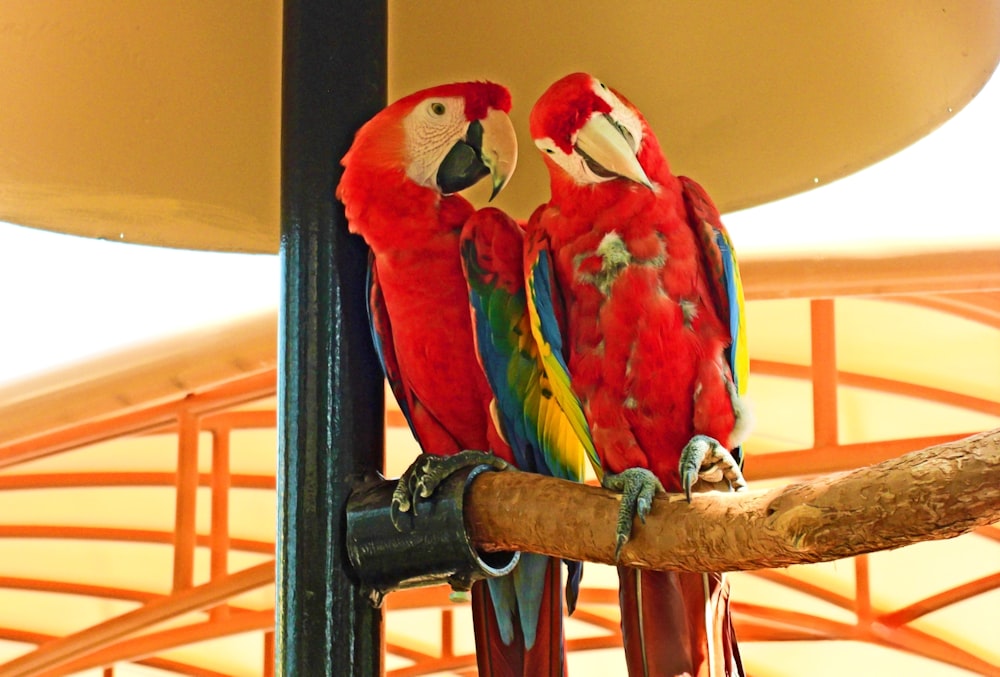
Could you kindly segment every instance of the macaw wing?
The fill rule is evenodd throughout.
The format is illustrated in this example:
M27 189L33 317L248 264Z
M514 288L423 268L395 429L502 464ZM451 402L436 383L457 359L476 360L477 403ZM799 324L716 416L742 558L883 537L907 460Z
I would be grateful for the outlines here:
M700 185L686 177L680 177L690 224L698 235L708 272L712 295L719 315L728 325L732 341L725 353L737 388L737 393L741 395L745 392L749 373L749 360L746 336L743 289L734 248L714 203Z
M479 211L467 220L462 232L461 251L470 294L470 304L478 355L493 392L500 427L511 447L520 468L575 481L583 481L588 433L582 437L553 393L547 367L531 328L522 264L523 238L520 228L512 219L499 210L488 208Z
M397 402L413 433L419 442L419 436L414 423L411 406L412 391L406 387L397 359L390 321L381 287L378 281L377 269L375 265L374 255L369 253L367 278L369 322L372 340L383 371Z
M570 428L599 479L603 476L603 471L580 400L572 388L570 374L564 355L563 336L561 326L563 318L561 297L557 293L552 271L551 256L547 238L540 229L534 229L527 238L524 249L524 276L531 333L546 376L546 389L558 403L565 421Z

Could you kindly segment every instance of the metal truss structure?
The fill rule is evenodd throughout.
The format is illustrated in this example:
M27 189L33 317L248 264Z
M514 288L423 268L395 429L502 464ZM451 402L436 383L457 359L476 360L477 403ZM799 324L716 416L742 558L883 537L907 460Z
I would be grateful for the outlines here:
M218 382L182 385L175 395L151 401L120 402L120 409L0 444L0 662L0 677L19 675L274 674L274 462L276 369L272 361ZM747 477L759 486L853 468L978 431L1000 421L997 356L972 350L1000 345L1000 291L909 290L903 282L866 289L863 296L803 298L803 293L767 292L750 284L750 327L762 327L750 350L759 432L748 445ZM1000 587L1000 529L993 525L957 539L858 557L846 562L731 574L735 619L749 673L759 677L792 673L771 667L797 665L795 646L808 646L813 655L841 656L841 673L875 654L886 670L905 666L922 674L1000 674L1000 659L992 636ZM446 589L428 588L393 593L387 600L386 666L389 676L476 674L467 608L449 601ZM599 571L585 579L578 610L566 626L571 673L597 675L621 658L614 577ZM390 475L416 453L401 415L390 402L387 412L387 455ZM936 381L934 364L920 364L910 377L900 371L912 353L965 366L965 371ZM883 320L903 332L891 342L901 354L885 353ZM25 611L38 602L56 621L48 624ZM933 342L941 337L954 341L958 354ZM749 280L759 273L751 261L744 276ZM58 390L45 403L58 407ZM815 648L836 647L834 655Z

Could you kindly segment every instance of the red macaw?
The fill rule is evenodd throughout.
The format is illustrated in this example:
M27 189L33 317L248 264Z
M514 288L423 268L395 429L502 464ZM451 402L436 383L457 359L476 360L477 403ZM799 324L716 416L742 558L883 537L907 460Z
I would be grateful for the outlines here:
M531 134L546 163L551 179L551 200L537 209L529 221L525 264L533 299L550 289L548 319L539 323L550 333L562 333L573 390L581 401L604 472L602 485L624 492L617 532L619 552L630 533L634 516L646 517L655 491L689 491L700 479L714 486L745 488L739 464L740 446L750 421L741 397L748 372L740 280L731 242L708 195L692 180L672 175L657 140L640 112L622 96L588 74L576 73L555 82L536 103L530 115ZM721 575L643 571L619 566L623 634L629 675L742 675L742 669L728 608L728 584Z
M457 193L491 174L494 195L504 187L516 165L516 138L508 116L512 99L504 87L484 81L438 86L409 95L384 109L360 129L343 161L344 171L336 195L344 203L350 230L363 236L370 247L370 305L373 336L391 387L424 453L404 475L394 497L394 520L401 529L413 501L429 495L440 480L467 462L483 462L475 450L489 450L518 468L581 480L584 448L575 434L565 434L569 421L541 392L542 369L537 346L517 339L526 316L520 227L497 209L476 213L471 204ZM472 600L480 675L499 677L527 675L556 676L565 675L559 562L542 556L524 554L512 575L473 585ZM573 563L566 596L571 607L575 600L580 564ZM586 427L577 403L577 425Z

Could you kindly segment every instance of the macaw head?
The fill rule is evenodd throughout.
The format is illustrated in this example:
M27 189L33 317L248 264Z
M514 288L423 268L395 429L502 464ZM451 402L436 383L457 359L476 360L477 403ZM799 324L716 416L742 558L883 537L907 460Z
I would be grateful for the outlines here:
M490 82L464 82L429 88L404 97L382 110L358 131L353 145L344 158L345 176L354 168L362 168L386 175L403 175L416 184L446 195L468 188L488 175L492 176L492 199L506 184L516 167L517 149L515 133L507 114L511 106L511 98L506 88Z
M623 179L637 183L652 189L653 185L642 162L645 148L655 142L644 118L627 99L589 74L574 73L559 80L550 86L535 103L530 115L530 131L554 178L564 173L578 185L591 185Z

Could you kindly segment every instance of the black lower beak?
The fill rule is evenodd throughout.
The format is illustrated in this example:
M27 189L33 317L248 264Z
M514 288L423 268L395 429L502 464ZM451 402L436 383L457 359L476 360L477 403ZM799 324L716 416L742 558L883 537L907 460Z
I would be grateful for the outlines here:
M482 144L483 128L479 121L474 121L470 124L466 139L456 143L447 154L438 169L436 177L437 185L443 193L450 194L463 190L473 185L489 174L490 170L482 160Z
M578 146L574 146L574 151L579 155L580 155L590 170L596 175L603 178L617 178L617 174L609 170L595 160Z

